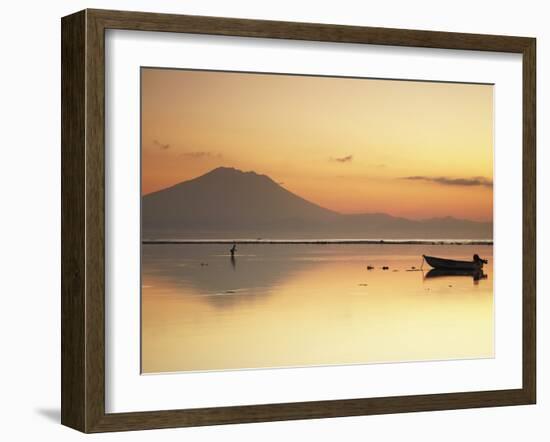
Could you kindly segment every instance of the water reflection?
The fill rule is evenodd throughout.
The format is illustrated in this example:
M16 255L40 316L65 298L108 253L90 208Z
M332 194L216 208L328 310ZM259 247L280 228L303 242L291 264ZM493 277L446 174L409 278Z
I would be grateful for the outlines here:
M142 360L144 372L233 369L464 358L489 357L493 356L493 315L492 246L348 245L240 245L233 258L225 245L144 245L142 255ZM461 260L476 253L491 259L483 275L463 274L419 271L423 253Z
M277 290L287 278L314 267L318 261L314 256L309 256L307 252L295 256L287 250L288 246L278 245L241 246L243 251L232 255L225 250L224 245L148 245L143 247L142 270L144 280L153 279L155 287L168 286L168 290L181 297L199 297L217 307L230 307L240 302L252 302Z
M489 276L481 269L472 270L458 269L432 269L424 276L427 278L451 277L462 276L471 277L474 283L478 283L481 279L485 279Z

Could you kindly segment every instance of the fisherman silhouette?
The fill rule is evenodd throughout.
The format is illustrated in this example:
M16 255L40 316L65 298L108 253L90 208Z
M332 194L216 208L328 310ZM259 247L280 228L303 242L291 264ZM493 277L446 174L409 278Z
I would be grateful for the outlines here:
M230 255L231 253L230 259L233 270L237 269L236 268L235 251L236 253L236 245L235 242L230 250Z
M482 264L487 264L488 261L479 257L479 255L475 254L474 253L473 260L474 262L481 265Z

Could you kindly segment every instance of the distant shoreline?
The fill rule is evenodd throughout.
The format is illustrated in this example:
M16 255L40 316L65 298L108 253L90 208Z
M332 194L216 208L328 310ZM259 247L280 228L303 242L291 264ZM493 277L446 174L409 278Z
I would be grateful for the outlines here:
M364 239L317 239L307 240L249 239L233 239L235 240L223 239L162 239L157 240L149 239L143 239L141 244L148 245L165 245L169 244L178 245L209 244L280 244L297 245L301 244L322 245L340 244L387 245L482 245L493 246L493 240L445 240L437 239L433 240L411 239L398 240Z

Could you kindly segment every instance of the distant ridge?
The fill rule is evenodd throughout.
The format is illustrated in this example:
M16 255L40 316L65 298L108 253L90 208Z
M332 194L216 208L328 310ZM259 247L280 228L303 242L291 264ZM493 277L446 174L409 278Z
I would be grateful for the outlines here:
M335 212L315 204L283 188L268 176L227 167L219 167L201 176L142 197L142 237L147 239L186 238L319 238L401 238L492 239L492 224L458 219L450 217L429 219L420 221L397 217L381 213L373 213L346 215Z

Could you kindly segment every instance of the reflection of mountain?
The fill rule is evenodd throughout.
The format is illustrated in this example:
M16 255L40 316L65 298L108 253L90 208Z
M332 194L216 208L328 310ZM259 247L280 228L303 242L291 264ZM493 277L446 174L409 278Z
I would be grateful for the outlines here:
M143 237L152 239L165 238L231 238L235 237L306 238L435 238L492 239L492 223L483 223L457 219L449 217L417 221L376 213L349 215L340 214L314 204L288 191L266 176L250 172L243 172L236 169L219 167L202 176L142 197L142 217Z
M173 289L183 294L189 292L188 287L200 294L204 300L217 307L229 307L238 303L259 300L274 291L290 277L311 269L320 263L317 259L308 259L304 253L298 254L302 259L292 259L291 249L284 245L258 245L251 247L240 246L235 261L231 261L227 246L222 245L147 245L143 247L142 265L144 282L152 280L168 284Z

